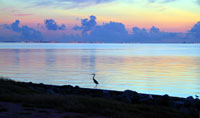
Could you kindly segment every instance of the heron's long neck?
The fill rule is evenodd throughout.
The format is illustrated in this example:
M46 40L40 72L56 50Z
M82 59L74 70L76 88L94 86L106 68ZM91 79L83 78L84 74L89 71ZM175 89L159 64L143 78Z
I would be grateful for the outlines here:
M95 76L96 75L93 75L93 80Z

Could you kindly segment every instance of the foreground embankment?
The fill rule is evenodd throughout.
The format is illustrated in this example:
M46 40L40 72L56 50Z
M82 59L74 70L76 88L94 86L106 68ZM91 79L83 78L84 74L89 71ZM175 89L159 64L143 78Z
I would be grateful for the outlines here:
M130 90L120 91L103 90L97 89L81 88L77 86L74 87L70 85L59 86L53 85L37 84L30 82L29 83L23 82L18 82L4 78L0 78L0 117L10 118L14 117L17 118L35 118L33 117L41 118L45 117L52 118L75 118L79 117L96 118L110 118L108 117L117 118L170 118L198 118L200 109L200 101L198 98L188 97L187 98L173 97L166 95L154 95L138 93Z

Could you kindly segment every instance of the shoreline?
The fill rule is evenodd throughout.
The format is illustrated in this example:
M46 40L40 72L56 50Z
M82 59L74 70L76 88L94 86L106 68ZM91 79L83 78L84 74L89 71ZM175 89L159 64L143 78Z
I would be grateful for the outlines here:
M80 97L85 97L82 99L102 99L106 101L115 102L115 101L120 103L118 104L137 105L144 105L150 107L154 106L153 107L157 106L161 107L165 107L168 109L172 109L185 116L190 116L194 118L199 116L200 108L200 100L197 98L193 98L192 96L186 97L188 98L170 96L166 95L158 95L139 93L135 91L129 90L121 91L109 90L99 89L85 88L81 88L77 86L65 85L61 86L57 85L51 85L41 84L43 83L38 84L30 82L17 82L9 79L1 78L0 81L0 102L14 102L19 101L23 103L25 101L21 100L14 96L26 97L32 95L36 95L36 96L40 95L45 96L45 95L50 96L54 98L60 96L74 96L79 98ZM35 99L39 100L40 102L40 98L36 97ZM96 108L96 105L92 107ZM95 104L97 103L94 100ZM48 97L45 99L49 99ZM13 95L14 97L11 96ZM7 97L10 96L12 97ZM78 102L79 104L79 99Z

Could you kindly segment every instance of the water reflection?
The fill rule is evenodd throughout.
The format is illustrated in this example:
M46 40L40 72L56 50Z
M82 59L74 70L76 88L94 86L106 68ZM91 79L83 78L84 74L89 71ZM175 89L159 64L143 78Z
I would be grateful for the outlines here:
M200 84L199 75L200 77L200 56L189 56L185 55L179 56L168 56L163 55L159 56L155 55L150 56L138 55L132 54L133 50L126 51L127 54L125 55L122 50L118 50L86 49L0 49L0 75L10 77L22 81L30 81L39 83L41 82L49 84L57 84L61 85L66 84L78 85L82 87L88 87L93 88L94 84L92 81L92 77L90 74L95 72L97 74L96 77L100 84L97 88L102 88L120 90L130 89L135 90L140 92L158 94L167 94L179 96L185 96L199 94Z

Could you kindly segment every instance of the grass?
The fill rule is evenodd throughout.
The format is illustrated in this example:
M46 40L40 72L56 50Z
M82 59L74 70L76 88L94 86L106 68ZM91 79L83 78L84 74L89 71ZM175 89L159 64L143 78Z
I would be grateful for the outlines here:
M30 88L27 83L19 82L14 81L6 78L1 78L0 81L0 101L15 102L23 104L24 107L33 108L46 108L55 109L60 112L73 112L91 114L97 115L101 115L106 117L119 118L167 118L171 117L176 118L181 118L188 117L178 112L177 110L166 107L160 106L149 105L139 104L128 104L113 100L101 98L94 97L90 97L74 95L53 95L41 92Z

